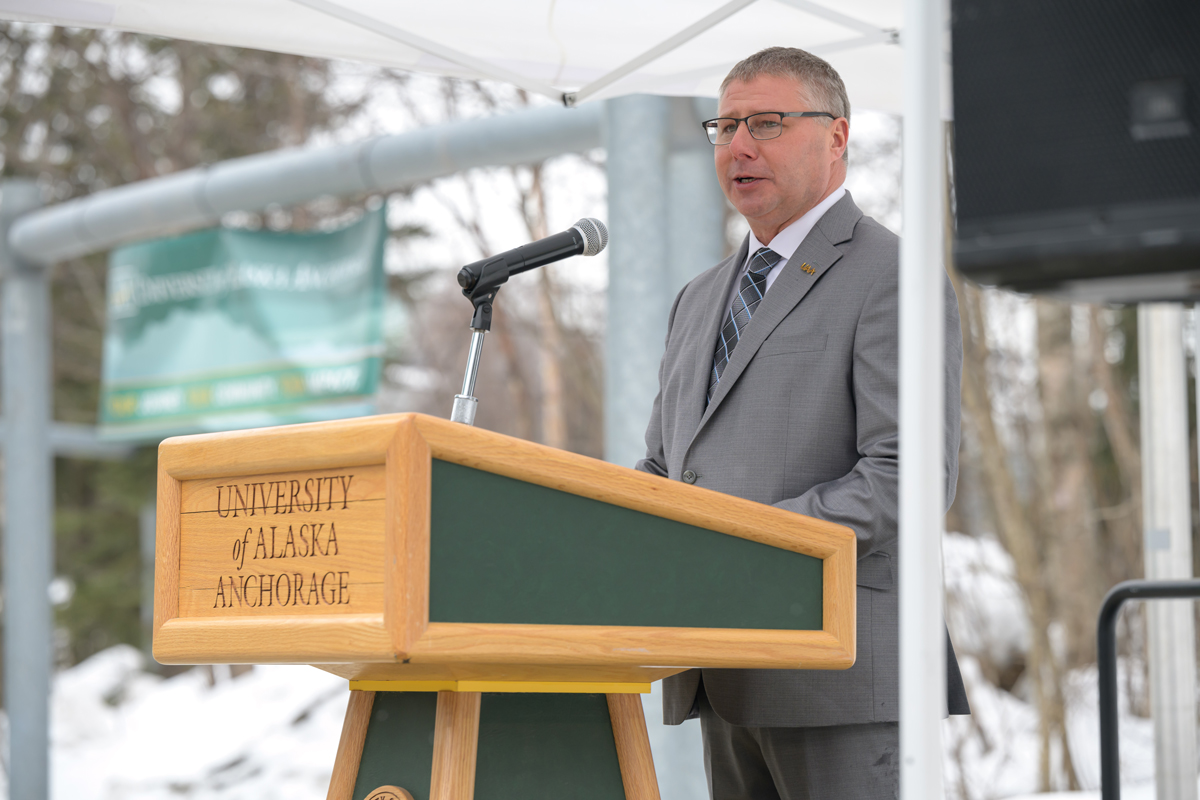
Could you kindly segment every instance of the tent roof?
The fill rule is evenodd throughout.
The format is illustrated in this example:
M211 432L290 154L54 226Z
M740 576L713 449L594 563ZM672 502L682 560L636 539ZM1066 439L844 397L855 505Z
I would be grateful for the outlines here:
M610 0L600 3L577 0L463 0L423 3L381 0L0 0L0 18L119 30L320 57L353 60L429 73L504 80L558 100L582 101L639 92L672 95L715 96L721 79L735 62L760 48L780 44L802 47L829 60L845 79L852 105L897 113L901 110L902 57L898 39L903 4L897 0Z

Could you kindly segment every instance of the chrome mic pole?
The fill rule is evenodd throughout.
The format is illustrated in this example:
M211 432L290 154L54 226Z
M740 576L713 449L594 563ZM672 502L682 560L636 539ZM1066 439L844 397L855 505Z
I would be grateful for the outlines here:
M471 342L461 392L454 397L450 420L473 426L479 401L474 396L474 392L486 330L473 328Z

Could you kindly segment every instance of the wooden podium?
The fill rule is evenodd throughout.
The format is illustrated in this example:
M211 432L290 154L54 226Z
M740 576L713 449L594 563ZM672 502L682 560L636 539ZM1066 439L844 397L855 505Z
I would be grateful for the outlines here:
M418 800L659 797L639 696L654 681L691 667L847 669L855 658L855 537L849 528L426 415L402 414L168 439L159 452L154 654L161 663L307 663L349 679L352 691L329 792L330 800L413 797Z

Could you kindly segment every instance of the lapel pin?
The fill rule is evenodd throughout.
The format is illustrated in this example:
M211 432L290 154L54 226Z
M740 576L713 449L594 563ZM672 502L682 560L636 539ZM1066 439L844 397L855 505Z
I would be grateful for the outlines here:
M802 270L810 275L815 274L815 269L806 262L801 265Z

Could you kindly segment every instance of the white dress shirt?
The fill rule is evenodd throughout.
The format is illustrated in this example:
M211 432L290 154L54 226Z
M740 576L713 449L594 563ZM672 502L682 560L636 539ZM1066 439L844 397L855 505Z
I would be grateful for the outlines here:
M796 250L822 216L845 195L844 182L827 197L795 221L778 233L766 246L783 257L767 274L764 296ZM751 230L749 237L749 245L747 258L734 282L727 304L727 311L731 310L743 275L748 271L750 262L758 250L764 246Z

